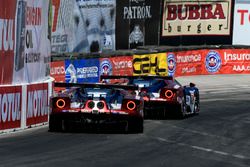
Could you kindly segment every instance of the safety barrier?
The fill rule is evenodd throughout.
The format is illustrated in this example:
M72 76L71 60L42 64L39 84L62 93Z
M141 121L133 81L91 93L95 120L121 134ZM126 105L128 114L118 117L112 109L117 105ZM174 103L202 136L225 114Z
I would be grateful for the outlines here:
M19 85L5 85L0 87L0 133L15 131L45 124L48 122L49 110L49 98L52 94L52 84L55 79L51 78L46 81L38 83L27 84Z

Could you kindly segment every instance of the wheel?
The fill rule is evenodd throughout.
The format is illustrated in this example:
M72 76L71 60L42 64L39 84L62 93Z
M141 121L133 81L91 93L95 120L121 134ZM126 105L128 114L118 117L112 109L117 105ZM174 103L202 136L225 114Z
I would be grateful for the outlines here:
M137 119L132 119L129 121L128 122L128 126L127 128L128 132L133 133L143 133L144 128L143 125L143 118L135 118Z
M184 99L183 98L181 106L178 113L180 114L178 114L180 119L184 119L186 117L187 111L187 106Z
M194 108L194 115L199 115L200 110L200 106L198 102L196 102Z
M59 118L54 115L50 115L49 120L49 131L53 132L58 131L62 131L62 122Z

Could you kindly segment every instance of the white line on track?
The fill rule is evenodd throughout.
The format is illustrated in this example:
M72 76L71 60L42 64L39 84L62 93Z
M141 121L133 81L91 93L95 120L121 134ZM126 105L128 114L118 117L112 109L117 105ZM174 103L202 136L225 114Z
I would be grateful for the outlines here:
M225 152L221 151L208 148L199 146L191 145L185 143L173 141L174 140L168 140L164 138L158 137L150 137L153 138L161 142L169 143L173 143L177 145L182 146L188 147L193 149L202 151L206 152L210 152L216 154L224 156L230 156L238 159L245 160L250 160L250 157L247 157L243 155L237 154L232 154Z

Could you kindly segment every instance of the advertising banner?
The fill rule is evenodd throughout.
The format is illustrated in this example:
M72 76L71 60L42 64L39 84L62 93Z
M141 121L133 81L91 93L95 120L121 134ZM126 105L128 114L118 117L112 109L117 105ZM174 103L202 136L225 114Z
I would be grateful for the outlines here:
M250 31L250 19L249 21L250 13L250 1L242 0L236 0L235 4L234 13L234 17L233 36L233 45L250 45L250 35L249 37Z
M26 114L26 126L28 126L45 122L49 121L48 120L48 112L49 108L48 105L48 83L43 83L39 84L27 85L27 95Z
M212 50L204 49L202 50L195 50L175 52L168 53L168 59L173 61L172 75L177 76L201 75L227 74L250 74L250 49L216 49ZM171 63L168 60L168 67L169 67ZM170 70L168 75L171 75Z
M15 25L16 4L16 0L10 0L6 1L2 0L0 2L0 60L1 64L0 69L0 85L9 84L13 83L12 82L13 74L14 63L13 62L21 56L17 52L15 55L15 46L16 42L15 37Z
M116 26L116 43L117 49L130 49L138 47L136 46L151 45L157 45L159 40L158 32L159 28L160 16L160 8L161 0L124 0L117 3L116 12L117 10Z
M12 87L0 87L0 130L10 129L15 128L20 128L21 126L21 122L22 96L22 87L20 86L14 86Z
M100 75L124 75L131 76L133 73L133 67L132 63L133 61L133 57L131 56L116 56L118 57L102 58L100 60Z
M142 75L156 75L167 76L168 74L168 64L167 57L166 53L155 53L157 54L153 54L135 55L133 57L133 75L137 76Z
M53 10L52 39L52 52L58 53L69 52L97 52L105 50L115 50L115 29L116 7L116 0L72 0L68 1L62 0L52 0Z
M99 81L99 68L100 66L99 59L82 59L80 60L65 60L65 81L68 83L77 83L90 82L94 83Z
M58 61L54 62L51 62L50 67L50 76L54 78L55 80L55 82L65 82L65 62L63 61Z
M186 35L230 35L231 19L231 0L200 0L196 1L180 0L171 1L167 0L164 0L163 8L162 29L162 36L164 37Z
M49 0L40 1L36 0L18 0L17 2L16 19L16 41L15 66L13 74L13 83L29 83L37 81L43 80L49 76L50 49L49 30L48 20L49 8Z

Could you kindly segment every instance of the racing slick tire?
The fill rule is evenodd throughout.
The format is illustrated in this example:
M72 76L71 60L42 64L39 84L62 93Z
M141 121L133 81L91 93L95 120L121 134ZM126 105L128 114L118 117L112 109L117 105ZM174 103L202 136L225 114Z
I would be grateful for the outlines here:
M131 133L143 133L144 128L143 123L143 118L135 118L137 119L132 119L128 120L128 123L126 127L125 126L125 131Z
M178 118L180 119L184 119L186 117L187 113L187 106L184 99L183 99L181 104L179 108L178 114Z
M51 132L62 131L62 120L53 115L50 115L49 118L49 131Z

